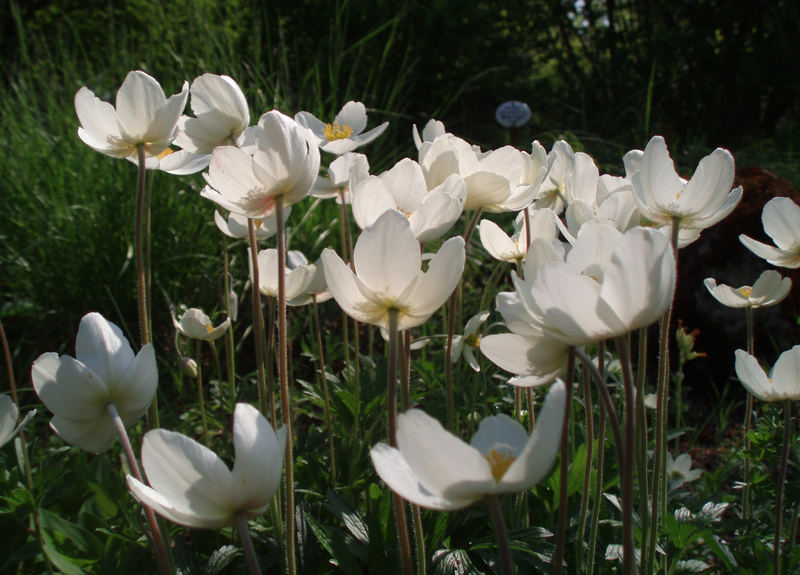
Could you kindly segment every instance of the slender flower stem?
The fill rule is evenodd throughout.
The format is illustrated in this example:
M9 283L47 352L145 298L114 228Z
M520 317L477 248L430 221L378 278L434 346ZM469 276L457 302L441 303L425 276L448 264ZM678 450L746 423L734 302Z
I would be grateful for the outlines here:
M570 423L572 383L574 377L575 347L571 346L569 352L565 380L566 386L565 415L562 423L561 440L560 480L559 497L559 506L557 528L555 563L554 573L558 575L562 573L566 543L568 496L567 498L568 480L569 450L568 432Z
M271 421L275 422L275 427L278 420L274 389L274 367L276 343L275 342L275 329L274 325L275 307L271 296L266 296L267 321L265 325L269 328L265 335L266 341L266 350L264 351L265 363L267 394ZM263 326L263 316L261 316L262 324Z
M244 554L247 562L250 575L259 575L262 573L259 564L248 528L248 524L246 515L242 513L238 513L235 517L235 526L243 547Z
M636 422L635 426L636 436L636 464L639 492L639 511L641 531L641 541L646 542L649 536L648 481L647 469L648 455L648 433L646 408L644 403L647 359L647 328L641 328L639 332L639 349L637 365L636 391ZM642 574L651 573L647 560L646 554L642 553Z
M151 171L150 177L146 179L146 185L144 195L144 225L145 289L146 313L148 334L148 341L153 341L152 324L152 291L151 287L152 283L151 278L152 274L151 241L151 207L152 187L154 179L154 171Z
M450 359L452 351L455 328L457 297L461 281L458 285L454 290L449 299L448 306L448 329L445 356L445 382L447 406L447 429L455 433L456 427L453 384L452 363ZM465 251L468 251L469 242L473 231L482 212L482 208L478 208L475 212L464 234Z
M397 427L397 358L399 333L398 332L398 310L390 308L388 329L389 333L387 369L388 428L389 442L392 447L397 447L396 431ZM396 524L399 541L402 571L406 575L412 575L412 559L404 504L401 497L392 492L392 498L395 511Z
M752 421L752 414L754 407L754 399L751 393L747 392L746 407L744 425L743 449L745 454L744 467L744 484L742 496L742 515L745 520L750 519L751 514L750 503L750 485L751 481L750 458L750 444L749 433L751 429ZM747 353L754 356L754 316L752 306L748 305L746 308L747 332Z
M223 238L224 292L224 301L227 317L231 319L232 324L227 331L225 341L227 365L227 371L229 382L229 388L231 403L231 408L235 407L236 399L235 360L235 344L233 330L233 322L230 293L231 293L231 278L229 270L229 262L227 241Z
M159 572L163 575L167 575L173 573L165 544L155 515L152 509L148 505L141 503L145 513L150 529L150 534L147 534L156 556L159 568ZM145 482L139 468L126 430L114 403L109 403L106 408L119 437L131 472L136 479L143 483Z
M782 528L784 484L785 484L791 440L792 428L792 407L790 399L783 402L784 420L784 440L776 489L775 526L775 531L773 547L773 561L774 565L773 570L773 575L782 575L781 562L781 536ZM789 543L790 549L793 542L790 539Z
M508 533L499 499L497 495L487 495L486 499L494 525L500 559L501 568L503 575L513 575L513 560L510 547Z
M593 493L592 514L590 530L587 567L586 571L587 575L592 575L594 571L600 508L602 496L604 463L605 445L606 414L604 410L600 410L598 422L598 436L597 443L598 447L597 460L597 470L595 484ZM598 344L598 373L600 380L605 380L605 345L603 341Z
M318 308L316 297L312 300L314 327L319 357L319 371L321 378L324 399L325 413L325 421L328 438L329 450L331 483L334 490L336 489L336 475L335 454L329 392L327 380L325 359Z
M278 334L279 342L278 367L281 396L281 411L287 435L286 440L286 473L285 477L286 485L286 530L285 534L287 561L287 572L291 575L296 574L295 541L294 485L293 446L293 430L290 392L288 380L288 333L287 308L285 292L285 260L286 254L283 215L283 197L279 194L275 200L275 207L277 230L278 272Z
M204 443L206 447L210 447L204 397L203 374L201 357L202 345L202 340L197 340L195 347L195 354L197 358L197 378L196 378L198 398L201 416Z
M622 369L625 403L624 407L625 413L625 448L624 463L622 479L623 545L623 575L632 575L635 566L633 524L633 479L635 438L634 433L634 419L635 415L634 402L634 390L627 338L623 335L615 339L616 346Z
M593 459L594 433L593 403L591 393L591 384L589 372L583 369L583 389L585 424L585 438L586 452L583 484L581 494L581 504L580 508L576 549L576 558L577 574L582 572L584 556L584 537L588 512L592 464Z
M140 339L142 347L150 342L149 335L150 331L147 311L146 274L144 260L144 228L145 182L145 153L143 144L138 144L137 149L138 171L135 234L135 251L137 282L139 317Z
M248 227L250 248L251 268L252 310L256 357L259 401L259 409L266 418L268 415L267 390L265 368L264 347L264 328L262 310L258 260L258 246L255 231L255 224L253 218L248 218ZM275 429L277 425L277 421L272 417L271 422Z

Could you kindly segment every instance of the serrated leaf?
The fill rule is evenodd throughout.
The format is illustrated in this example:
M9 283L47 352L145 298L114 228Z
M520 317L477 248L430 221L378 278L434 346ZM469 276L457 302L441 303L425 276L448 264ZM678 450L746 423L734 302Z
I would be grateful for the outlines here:
M369 546L369 536L368 527L359 513L351 507L334 491L329 489L327 495L329 504L327 506L345 525L348 530L356 540L366 546Z
M224 545L213 552L206 566L205 571L207 575L217 575L223 571L228 565L230 565L240 552L236 546L232 545Z

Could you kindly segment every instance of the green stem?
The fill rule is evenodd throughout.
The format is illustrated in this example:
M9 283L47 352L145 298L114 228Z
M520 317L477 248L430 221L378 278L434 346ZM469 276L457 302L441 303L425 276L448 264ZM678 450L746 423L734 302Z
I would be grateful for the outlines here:
M329 450L331 483L334 490L336 489L336 475L335 454L329 392L326 373L326 368L320 322L319 317L318 306L315 296L312 301L314 326L319 357L319 371L321 378L324 399L325 415L325 421L328 438Z
M234 523L243 547L244 554L247 562L250 575L260 575L261 571L250 534L248 529L247 516L243 513L238 513L235 517Z
M295 543L294 539L295 527L294 490L293 443L293 429L291 407L290 392L288 380L288 342L287 307L285 293L285 261L286 253L283 216L283 197L278 195L275 200L275 207L277 230L278 272L278 337L279 343L278 366L281 396L281 408L283 420L287 435L285 456L286 472L285 478L286 484L286 529L285 534L287 561L287 572L291 575L296 573Z
M501 571L504 575L513 575L513 562L507 528L505 522L501 506L497 495L487 495L486 499L493 521L500 559Z
M646 378L647 350L647 328L641 328L639 332L639 349L637 365L636 394L636 464L639 492L639 511L642 537L641 541L646 542L649 534L648 483L647 469L648 457L647 451L648 445L647 416L644 401L646 390L645 384ZM646 554L642 552L642 574L645 575L651 572L647 560Z
M583 485L581 493L581 504L580 508L576 549L576 558L577 574L582 572L584 556L584 536L586 528L590 490L594 440L594 429L593 406L591 392L591 383L588 371L583 370L583 385L585 428L585 437L586 453Z
M253 218L248 218L248 227L250 248L251 266L252 313L255 338L259 407L262 414L268 416L267 392L264 351L264 328L262 310L258 260L258 246L255 231L255 224ZM272 417L271 422L273 427L277 429L277 421Z
M751 393L747 392L744 426L743 449L745 454L744 467L744 486L742 496L742 515L745 520L749 520L751 516L750 499L751 468L750 453L750 441L749 434L752 424L752 414L754 407L754 399ZM747 332L747 353L754 356L754 316L752 307L748 305L746 308Z
M150 530L148 538L156 556L159 568L159 572L163 575L167 575L172 573L169 557L157 520L153 511L148 505L142 503ZM119 437L131 472L138 481L145 483L139 468L127 432L114 403L108 403L106 408Z
M227 317L231 319L231 325L227 331L225 342L227 365L227 370L229 382L229 390L231 401L231 408L235 407L236 397L235 364L235 353L234 355L235 344L233 330L233 318L231 312L231 297L230 299L231 287L227 241L223 238L224 290L224 300Z
M195 347L195 354L197 358L197 375L196 379L198 398L200 409L204 443L206 447L210 447L204 397L202 365L201 355L202 347L202 340L197 340Z
M587 575L592 575L594 571L600 512L603 488L604 474L605 431L606 427L606 414L604 410L600 410L598 424L598 439L597 468L593 496L593 505L589 539Z
M634 450L635 439L634 432L634 391L629 354L628 343L625 335L614 339L622 368L625 403L624 407L625 413L625 452L622 479L623 546L623 575L632 575L636 564L633 529L633 484Z
M775 531L773 547L773 562L774 566L773 571L774 575L782 575L781 562L781 540L783 509L783 494L786 477L791 440L792 426L792 409L791 400L787 400L783 402L784 419L784 440L778 477L776 491L775 524ZM791 548L791 540L789 543Z
M571 346L569 352L566 373L564 380L566 384L565 416L562 423L561 440L560 478L559 503L554 574L558 575L562 574L566 541L568 496L567 498L569 459L569 442L568 431L570 423L572 382L574 378L575 347Z
M150 342L149 335L150 331L147 310L146 276L144 256L144 228L145 220L144 216L145 196L145 153L143 144L138 144L137 149L138 169L136 215L135 230L135 252L139 317L140 339L142 347Z

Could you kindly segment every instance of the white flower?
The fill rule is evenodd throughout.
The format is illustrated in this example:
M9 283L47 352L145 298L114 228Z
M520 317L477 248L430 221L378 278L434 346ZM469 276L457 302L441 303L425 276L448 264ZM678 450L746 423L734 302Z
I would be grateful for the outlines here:
M247 102L241 89L235 81L228 76L207 73L195 78L190 87L190 105L196 117L181 116L178 122L178 132L173 143L183 149L183 154L171 154L161 161L161 169L177 175L191 174L202 170L208 165L213 149L221 145L235 145L249 124L250 118Z
M259 277L259 288L262 294L273 297L277 297L279 288L278 279L278 272L279 266L277 249L272 248L259 251L258 255ZM298 297L305 291L315 272L313 264L306 264L293 267L285 266L285 276L284 293L287 300Z
M477 372L480 372L480 367L473 351L480 347L481 336L477 333L481 325L489 318L490 311L481 311L470 318L465 326L463 335L457 335L453 337L450 360L455 364L462 355L467 361L472 369Z
M339 305L347 314L359 321L388 328L390 310L398 311L398 329L403 330L421 325L445 302L457 285L464 268L465 252L463 237L455 237L447 240L429 262L427 271L423 272L419 244L412 231L407 217L394 209L382 214L375 223L365 229L356 242L353 259L355 274L331 248L323 250L321 258L328 287Z
M768 236L773 239L775 246L771 246L755 240L743 234L739 236L740 241L755 254L774 265L793 269L800 267L800 207L791 198L775 197L765 204L762 213L762 221L764 230Z
M677 488L684 483L694 481L700 477L702 473L702 469L691 469L692 465L692 461L690 455L686 453L679 454L674 460L670 452L667 452L666 472L670 485L671 489Z
M564 382L557 382L550 390L540 413L534 433L529 437L522 425L505 415L484 418L469 445L444 429L440 423L420 410L412 409L398 417L397 437L398 449L381 443L373 447L370 454L377 473L392 490L405 499L420 506L437 510L455 510L463 508L487 495L523 491L536 484L548 474L559 450L566 397Z
M351 196L353 216L358 226L363 229L375 222L384 211L396 209L408 217L412 232L421 244L441 237L458 219L462 213L466 196L466 187L462 178L454 174L449 176L439 185L429 191L421 168L417 163L406 157L390 169L378 176L369 176L361 181L351 189Z
M324 151L337 155L344 154L373 141L385 131L390 123L386 122L364 133L367 122L366 108L362 102L348 101L336 115L332 123L326 124L308 112L302 111L295 115L295 120L310 131L317 140L320 148Z
M50 353L42 354L33 364L31 374L34 387L42 402L55 414L50 425L66 442L97 454L108 449L117 435L107 408L113 402L126 428L131 427L145 413L155 394L158 380L153 344L144 345L136 356L119 328L97 313L90 313L82 318L76 339L76 358Z
M369 164L366 156L362 154L353 152L348 152L333 160L328 167L327 175L323 177L317 177L310 191L310 195L322 199L335 198L337 203L350 203L350 189L369 176Z
M262 116L257 127L252 128L253 145L248 147L252 154L233 146L221 146L214 149L208 173L204 175L208 184L200 194L227 209L254 219L262 218L273 212L276 198L281 195L284 207L295 203L306 196L318 172L320 159L318 148L308 141L304 130L290 118L274 109Z
M249 237L248 217L234 212L230 212L227 220L215 209L215 223L220 231L227 236L238 239ZM274 212L264 217L265 218L254 219L255 233L257 239L267 239L273 236L277 233L277 224L276 213ZM291 214L291 206L287 206L283 212L284 221L288 219Z
M719 148L701 160L692 178L687 182L677 174L662 136L654 136L647 145L641 159L640 170L632 175L633 192L642 215L669 232L675 218L680 223L679 247L683 247L698 238L701 231L715 224L727 216L736 206L741 199L742 187L731 190L734 177L734 159L727 150Z
M291 306L299 306L306 305L313 302L320 303L327 301L333 297L328 288L325 280L324 269L319 259L314 264L310 263L303 253L297 250L289 250L287 253L287 265L289 269L293 270L297 268L306 268L311 277L302 292L287 300L287 304Z
M248 404L237 403L234 415L234 438L235 462L232 470L211 450L184 435L161 429L152 430L145 434L142 447L142 464L150 486L145 485L129 475L127 479L128 486L135 498L169 520L188 527L218 529L234 522L237 515L244 514L248 519L264 513L280 484L287 430L283 426L276 432L258 410Z
M412 135L417 151L421 147L424 142L431 142L441 135L445 134L446 130L443 122L434 119L430 119L423 128L422 134L421 138L416 125L412 125Z
M221 323L218 326L214 327L209 317L201 309L195 308L189 308L177 319L173 316L173 323L175 327L180 333L189 338L207 341L213 341L222 337L229 327L231 323L231 319L227 318Z
M523 260L527 253L528 234L524 219L518 216L516 220L521 222L519 229L510 237L496 224L490 220L481 220L478 229L480 240L485 250L495 259L506 262L517 262ZM555 213L548 209L534 210L529 217L531 227L530 242L537 238L555 239L557 234Z
M143 71L130 71L117 93L116 107L99 99L87 87L82 87L75 95L75 109L81 125L78 130L78 135L84 143L99 152L117 158L125 158L137 163L137 146L143 145L146 157L153 160L145 167L154 168L159 164L156 157L166 150L176 134L176 124L185 106L188 95L188 83L184 83L182 91L167 99L159 83Z
M714 278L705 278L704 284L712 296L724 305L733 308L754 308L766 307L778 304L787 296L791 288L791 279L782 277L772 269L762 273L753 285L734 288L724 284L717 285Z
M735 370L738 378L748 391L760 400L770 402L779 402L789 400L800 400L800 345L797 345L781 354L770 372L769 377L760 366L755 357L740 349L735 351Z
M8 395L0 395L0 447L6 444L35 414L36 410L29 411L23 420L17 426L18 410L16 405Z

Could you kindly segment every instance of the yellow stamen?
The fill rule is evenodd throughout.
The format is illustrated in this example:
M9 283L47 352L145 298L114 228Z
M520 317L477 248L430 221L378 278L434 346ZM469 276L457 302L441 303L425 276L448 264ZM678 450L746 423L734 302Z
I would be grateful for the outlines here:
M160 160L173 153L172 149L168 147L157 156L157 159Z
M263 222L263 220L261 219L254 219L253 222L256 229L260 228Z
M478 348L480 344L480 336L477 334L472 334L466 338L465 341L466 344L473 348Z
M351 136L353 129L346 125L341 125L334 123L327 123L324 131L324 135L329 142L342 139L345 139Z
M749 298L751 295L752 291L752 287L748 286L744 286L737 289L738 293L745 298Z
M206 329L209 334L213 332L214 330L214 328L211 323L206 323L205 326Z
M510 466L517 458L508 453L501 453L494 449L492 449L485 457L489 463L492 476L496 482L500 481Z

